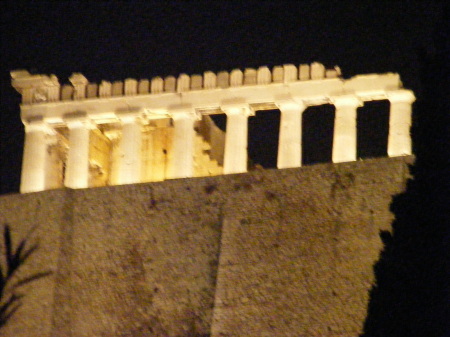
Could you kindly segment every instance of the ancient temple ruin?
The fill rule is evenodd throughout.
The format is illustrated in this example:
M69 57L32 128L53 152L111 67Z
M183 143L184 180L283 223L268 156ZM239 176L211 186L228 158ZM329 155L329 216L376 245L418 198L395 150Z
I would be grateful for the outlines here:
M8 281L4 303L19 297L20 305L8 309L9 320L1 329L2 336L115 336L362 336L365 322L373 319L370 310L378 279L374 272L386 246L380 233L394 232L397 216L393 211L397 197L408 189L408 165L412 164L410 130L413 93L403 88L398 74L372 74L343 79L338 68L327 69L320 63L299 66L289 65L196 75L112 82L90 83L82 74L72 74L69 84L61 85L54 75L33 75L26 71L13 71L12 84L22 95L21 116L26 132L20 194L0 197L0 219L5 234L0 242L4 266L11 253L31 256ZM284 170L250 170L252 126L255 120L270 123L270 116L277 116L277 167ZM306 167L309 141L305 136L311 129L306 122L313 114L323 122L318 106L334 106L329 122L328 160L340 165L323 164ZM371 114L383 115L383 157L360 161L361 137L359 118L365 106L377 107L380 99L386 111L369 108Z
M281 113L277 160L277 168L301 167L302 113L309 106L332 104L336 107L333 139L332 162L356 161L357 137L356 110L367 101L390 100L389 132L387 154L392 157L411 154L410 128L411 124L411 106L415 99L413 92L403 88L399 75L394 73L361 75L346 79L342 78L338 67L327 69L319 63L296 65L290 64L268 68L223 71L216 73L207 71L202 75L181 75L177 78L171 76L137 80L133 79L113 82L90 83L82 74L76 73L69 78L71 84L61 85L55 75L33 75L23 70L13 71L11 75L14 88L22 94L21 116L26 131L20 191L24 193L64 187L79 188L158 181L169 179L247 172L248 119L255 111L279 109ZM211 118L212 114L227 114L226 132L219 129Z

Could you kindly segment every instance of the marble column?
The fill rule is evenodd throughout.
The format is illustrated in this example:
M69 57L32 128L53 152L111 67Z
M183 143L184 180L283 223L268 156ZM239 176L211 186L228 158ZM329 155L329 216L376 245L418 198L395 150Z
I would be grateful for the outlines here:
M195 135L194 124L198 118L194 111L183 112L174 112L170 114L173 120L174 128L173 149L172 158L169 170L169 178L184 178L193 176L194 166L194 139Z
M46 189L46 165L47 163L48 137L55 133L42 119L31 121L25 125L25 138L20 187L20 192L23 193L42 191Z
M388 137L388 148L387 152L390 157L394 156L411 155L412 153L412 145L410 133L410 129L412 122L412 104L415 100L415 97L412 91L408 90L398 90L400 91L389 92L387 96L390 102L389 136Z
M247 171L247 163L248 155L247 151L248 141L248 117L250 114L250 109L247 107L229 107L223 108L221 109L226 113L227 117L224 157L224 174L242 173Z
M333 139L332 160L334 163L356 161L357 151L357 108L363 104L356 96L349 95L347 96L340 96L335 98L333 103L336 109L335 112L334 135Z
M279 103L276 103L281 113L280 130L278 148L277 167L281 169L286 168L300 167L302 162L301 154L302 152L301 144L302 138L302 114L306 107L303 103L289 102L283 102Z
M85 118L71 118L66 121L69 131L69 146L65 174L65 186L71 188L85 188L89 187L89 142L90 130L92 126L91 122Z
M121 116L119 117L122 123L122 134L119 145L119 156L120 160L118 169L117 180L117 184L132 184L141 182L141 172L142 158L141 154L142 138L141 122L139 117L135 115L128 116Z

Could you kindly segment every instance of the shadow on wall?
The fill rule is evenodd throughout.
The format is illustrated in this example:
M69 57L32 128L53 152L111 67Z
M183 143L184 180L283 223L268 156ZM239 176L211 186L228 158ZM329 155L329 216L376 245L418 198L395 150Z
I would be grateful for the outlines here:
M437 40L436 46L438 51L434 56L421 56L421 78L423 86L423 92L414 109L412 135L415 146L416 162L410 169L414 179L408 182L406 192L393 198L390 210L396 215L392 225L393 233L385 232L379 233L385 246L374 268L376 282L371 291L367 315L362 336L366 337L377 336L450 336L449 256L450 228L450 220L447 216L449 195L449 160L446 154L448 147L447 137L449 102L446 91L450 86L449 78L444 71L446 64L444 41Z
M19 280L16 279L17 270L22 266L39 247L38 242L27 248L28 242L36 227L31 229L23 240L18 243L17 246L13 245L10 226L5 224L1 227L2 233L4 255L5 261L0 262L0 330L12 317L22 304L21 299L25 296L18 291L20 287L39 279L51 275L51 271L40 272Z

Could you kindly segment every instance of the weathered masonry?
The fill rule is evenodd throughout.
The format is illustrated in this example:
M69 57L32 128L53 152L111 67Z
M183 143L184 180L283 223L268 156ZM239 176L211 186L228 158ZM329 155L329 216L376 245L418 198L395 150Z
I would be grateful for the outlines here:
M70 78L71 85L61 85L55 75L34 75L22 70L12 72L12 86L22 94L21 116L26 131L20 192L25 193L62 187L79 188L156 181L170 179L247 172L248 117L261 110L279 109L281 113L277 163L278 168L301 167L301 128L302 112L309 106L332 104L336 107L333 139L332 162L356 161L357 137L356 110L367 101L388 99L390 103L389 135L387 152L390 157L411 154L410 126L411 122L411 106L415 99L413 92L402 88L399 75L394 73L362 75L347 79L340 78L340 68L327 69L320 63L310 64L276 66L271 70L267 67L215 73L206 71L203 75L157 77L150 80L127 79L123 81L91 83L81 74L73 74ZM226 114L227 120L226 132L221 131L209 116L213 114Z

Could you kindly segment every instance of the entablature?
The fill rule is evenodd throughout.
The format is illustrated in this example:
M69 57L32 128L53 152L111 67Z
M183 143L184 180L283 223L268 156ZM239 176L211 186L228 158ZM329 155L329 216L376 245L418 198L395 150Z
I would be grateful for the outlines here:
M80 99L34 103L21 105L21 117L25 125L32 117L41 116L49 123L62 123L64 115L78 111L85 112L92 120L104 120L117 119L120 112L138 112L146 119L160 118L161 115L169 116L182 110L194 110L201 114L212 114L223 113L221 106L232 104L241 104L248 105L253 111L262 110L276 109L280 101L292 100L307 105L320 105L329 103L333 104L337 97L351 95L362 101L389 99L390 93L401 89L402 85L398 73L359 75L349 79L335 78L326 78L310 80L297 80L283 83L275 82L264 84L251 84L222 88L218 87L178 92L165 92L102 97L87 97Z

